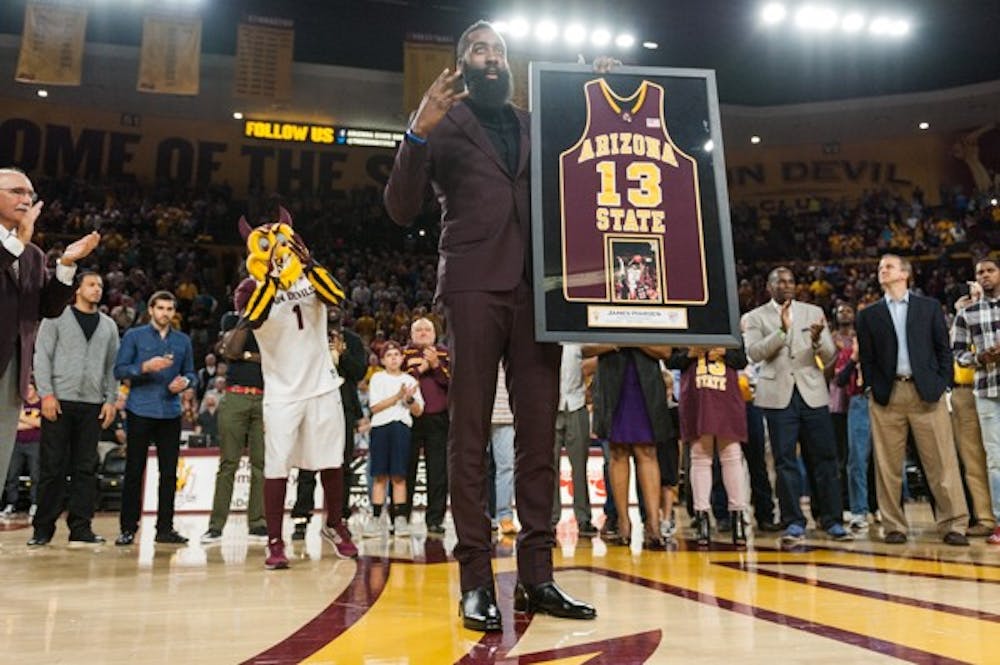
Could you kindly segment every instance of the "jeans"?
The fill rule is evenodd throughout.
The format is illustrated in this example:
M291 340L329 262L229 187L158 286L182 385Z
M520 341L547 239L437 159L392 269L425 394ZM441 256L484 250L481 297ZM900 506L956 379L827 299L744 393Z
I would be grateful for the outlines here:
M138 529L142 506L142 489L147 459L148 448L151 442L156 446L159 468L158 491L158 506L156 526L157 533L167 533L173 530L173 522L181 428L180 417L165 419L144 417L127 410L127 429L126 466L122 495L122 505L120 515L120 527L123 532L135 533Z
M848 433L848 455L847 468L850 511L856 515L866 515L869 508L868 486L869 480L868 473L872 450L868 397L862 394L850 397L847 419Z
M987 473L990 490L992 511L995 518L1000 522L1000 399L996 398L981 397L977 394L975 399L987 464Z
M512 506L514 487L514 425L501 424L491 426L490 443L494 462L496 467L495 482L496 509L495 516L497 520L513 518L513 512Z

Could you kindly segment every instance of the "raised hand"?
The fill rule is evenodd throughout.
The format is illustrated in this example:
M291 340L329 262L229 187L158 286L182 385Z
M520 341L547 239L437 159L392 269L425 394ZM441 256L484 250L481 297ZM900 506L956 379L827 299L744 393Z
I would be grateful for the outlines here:
M31 242L35 225L44 204L42 201L36 201L21 218L18 223L15 233L17 237L22 243L26 245Z
M426 91L410 125L411 132L425 139L444 117L454 104L468 96L469 92L463 86L459 87L462 77L461 71L452 71L446 67Z
M60 258L60 262L66 265L71 265L88 256L97 246L101 239L101 235L94 231L80 238L67 246Z

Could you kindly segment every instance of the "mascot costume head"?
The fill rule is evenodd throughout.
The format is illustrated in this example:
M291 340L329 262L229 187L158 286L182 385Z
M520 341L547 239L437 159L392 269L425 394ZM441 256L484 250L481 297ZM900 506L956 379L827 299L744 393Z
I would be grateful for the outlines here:
M277 292L291 289L304 275L315 288L317 296L327 304L336 305L344 299L343 288L329 272L314 261L310 252L299 235L293 229L291 216L285 208L279 206L279 219L254 228L242 216L238 224L240 233L246 242L248 253L246 264L249 275L258 283L243 309L244 320L251 325L260 326L266 318Z
M256 228L251 228L244 216L239 219L239 232L246 242L248 253L246 264L249 275L259 282L265 282L267 277L275 278L279 289L287 290L303 275L304 269L302 258L305 247L301 239L294 231L291 216L285 208L279 207L279 221L264 224Z

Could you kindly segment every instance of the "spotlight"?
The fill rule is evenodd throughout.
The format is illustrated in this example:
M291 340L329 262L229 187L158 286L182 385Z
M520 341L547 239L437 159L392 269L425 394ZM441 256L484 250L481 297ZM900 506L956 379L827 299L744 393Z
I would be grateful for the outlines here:
M865 18L861 13L853 12L846 15L841 22L841 27L844 32L851 33L857 33L863 29L865 22Z
M576 23L578 24L572 24L565 29L564 38L569 44L581 44L586 38L586 30L583 25Z
M761 141L761 137L756 135L752 135L750 139L751 144L755 145L760 143Z
M929 123L925 121L923 121L918 124L918 128L921 130L928 130L930 127Z
M875 17L869 25L869 30L871 34L878 35L886 35L890 32L892 23L887 17Z
M642 44L643 47L650 50L655 50L659 48L659 44L654 41L644 41Z
M239 111L235 111L234 113L233 111L232 117L236 120L241 120L245 117L243 113Z
M710 139L704 144L703 148L705 152L712 152L714 148L714 141Z
M998 200L997 198L993 198L990 200L990 204L995 207L996 206L998 205Z
M509 25L506 21L502 20L491 22L492 25L497 32L502 34L509 32Z
M43 98L47 98L49 94L47 90L43 89L39 89L36 93L38 97Z
M889 35L896 37L903 37L910 33L910 25L908 21L899 19L891 22L889 29Z
M611 35L609 31L602 28L600 28L593 31L591 35L591 42L596 46L605 46L611 41Z
M818 6L806 5L800 8L796 13L795 18L795 22L798 27L804 30L828 30L834 27L837 23L837 14L832 8Z
M516 38L521 38L527 36L530 31L530 26L527 21L522 18L515 18L509 22L509 32L511 37Z
M764 6L761 13L761 17L764 23L768 25L775 25L783 21L787 15L787 11L783 3L775 2L771 2Z
M418 235L421 237L425 237L426 235L426 231L425 229L421 229L418 231Z
M556 24L550 21L543 21L536 25L535 34L536 39L544 43L552 42L558 35L559 30Z
M618 48L624 49L628 49L635 45L635 37L632 35L627 33L623 33L616 36L615 43Z

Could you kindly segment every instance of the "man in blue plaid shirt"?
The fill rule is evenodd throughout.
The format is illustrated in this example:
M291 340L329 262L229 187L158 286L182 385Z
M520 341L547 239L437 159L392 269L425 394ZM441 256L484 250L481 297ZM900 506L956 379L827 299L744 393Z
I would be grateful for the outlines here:
M975 270L977 283L982 292L979 298L957 313L952 330L952 348L958 365L975 368L974 393L986 457L992 509L995 518L1000 522L1000 264L994 258L983 258L976 263ZM1000 525L987 539L987 543L1000 545Z

